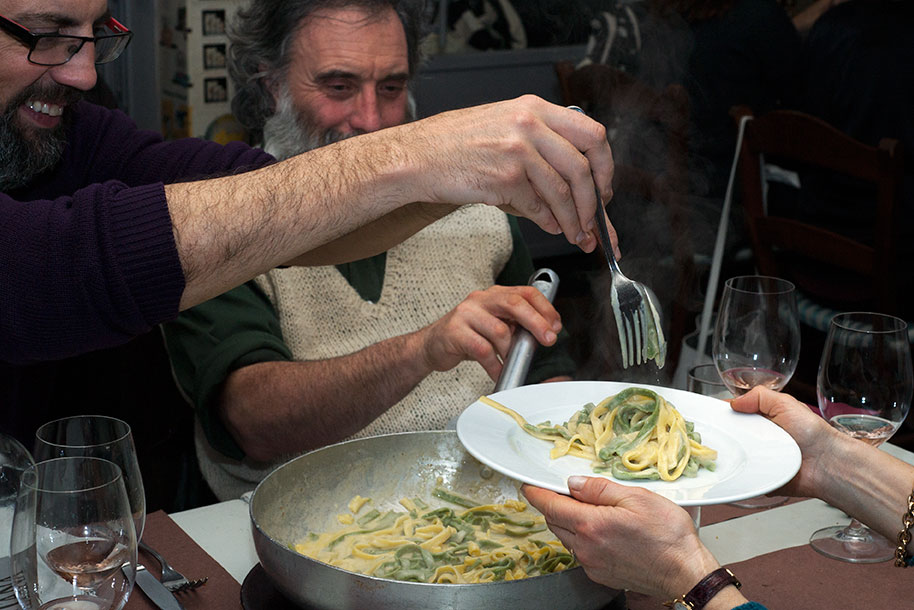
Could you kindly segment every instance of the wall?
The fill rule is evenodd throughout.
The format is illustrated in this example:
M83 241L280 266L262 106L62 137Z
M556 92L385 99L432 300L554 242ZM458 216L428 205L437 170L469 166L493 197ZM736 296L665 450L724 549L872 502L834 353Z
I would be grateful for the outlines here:
M554 70L554 64L561 60L579 61L584 55L584 45L577 46L536 48L502 51L491 51L453 55L440 55L432 57L421 67L414 89L419 117L424 117L446 110L517 97L525 93L533 93L556 103L560 103L557 79Z

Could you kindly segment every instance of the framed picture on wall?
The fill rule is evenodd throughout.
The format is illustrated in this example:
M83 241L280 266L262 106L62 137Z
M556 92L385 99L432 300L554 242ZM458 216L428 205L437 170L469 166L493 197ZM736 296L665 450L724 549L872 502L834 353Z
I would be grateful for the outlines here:
M226 67L226 44L208 44L203 46L203 60L205 69L221 69Z
M223 77L218 78L210 78L204 79L204 101L207 103L215 103L226 102L228 98L227 78Z
M206 10L202 11L202 27L203 35L225 35L226 12L223 8L219 10Z

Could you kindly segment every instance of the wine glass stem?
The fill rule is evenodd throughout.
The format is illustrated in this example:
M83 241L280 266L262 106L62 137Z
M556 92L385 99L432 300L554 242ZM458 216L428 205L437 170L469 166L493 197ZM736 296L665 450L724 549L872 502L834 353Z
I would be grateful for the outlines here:
M843 537L850 539L861 540L865 540L869 538L869 531L861 522L854 518L852 518L851 522L845 527L842 533Z

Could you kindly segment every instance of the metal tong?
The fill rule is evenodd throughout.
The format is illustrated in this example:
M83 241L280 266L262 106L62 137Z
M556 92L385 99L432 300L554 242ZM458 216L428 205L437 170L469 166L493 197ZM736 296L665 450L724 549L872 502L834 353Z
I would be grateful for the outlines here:
M508 355L503 364L503 368L495 387L495 392L510 389L524 385L537 344L536 340L531 333L519 325L515 332ZM543 268L534 272L527 283L537 288L548 300L552 303L558 288L559 280L557 275L552 269Z

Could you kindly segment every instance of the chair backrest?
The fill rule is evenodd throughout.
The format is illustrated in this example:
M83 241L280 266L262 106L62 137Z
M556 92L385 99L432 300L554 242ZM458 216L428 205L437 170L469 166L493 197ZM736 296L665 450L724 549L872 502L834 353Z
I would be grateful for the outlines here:
M821 305L841 310L865 308L899 316L896 249L900 233L901 186L903 173L901 145L895 139L882 139L877 148L861 143L816 117L796 111L778 110L750 119L746 126L739 159L740 190L750 239L759 273L791 279L802 293ZM872 240L858 240L828 229L829 221L823 217L797 219L795 210L776 210L766 206L763 181L766 160L795 164L805 172L828 171L830 176L845 175L874 186L875 201L860 200L858 211L860 226L872 226ZM744 117L752 117L751 109L735 106L730 113L738 123Z
M673 285L660 287L670 296L670 326L667 330L668 360L675 367L681 341L695 312L697 278L689 229L689 214L686 201L688 186L688 144L689 100L685 89L679 85L672 85L661 91L644 84L628 73L604 64L590 64L579 67L565 60L555 66L563 102L579 106L606 127L615 160L613 188L617 198L630 194L641 200L665 205L669 226L640 226L643 232L666 236L672 248ZM625 240L637 239L632 235L620 235L625 255ZM610 218L614 218L613 202L608 207Z

